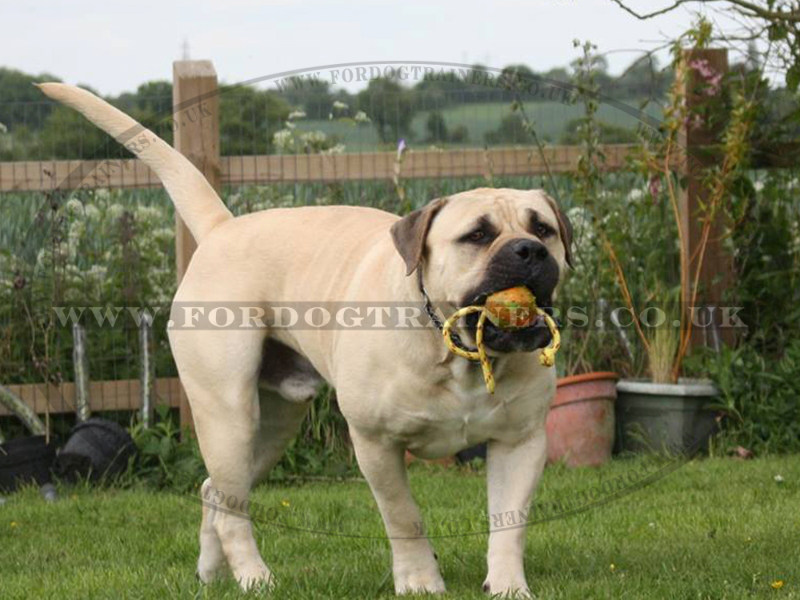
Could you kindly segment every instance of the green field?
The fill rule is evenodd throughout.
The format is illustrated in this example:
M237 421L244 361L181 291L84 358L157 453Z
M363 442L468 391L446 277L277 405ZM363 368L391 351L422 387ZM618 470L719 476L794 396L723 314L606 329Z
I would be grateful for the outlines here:
M463 124L469 130L469 139L462 145L466 147L483 147L485 134L496 129L503 118L512 112L509 104L496 102L461 103L441 110L449 130ZM524 105L527 116L535 123L537 132L543 140L557 143L567 123L584 115L584 108L580 105L570 105L554 102L529 102ZM347 151L370 151L382 148L375 128L369 124L357 125L343 121L307 120L298 122L298 129L309 131L318 130L335 137L346 146ZM601 103L598 112L598 120L633 131L639 122L636 116L640 101L626 100L617 105ZM426 124L430 111L424 110L416 113L412 123L413 137L412 145L427 146L426 139L427 135ZM647 108L647 114L658 118L660 113L656 106Z
M578 514L529 526L525 568L531 589L539 598L668 598L800 598L797 525L800 502L800 459L791 456L742 462L729 459L707 459L686 464L652 484ZM48 598L237 598L243 596L229 578L205 587L194 578L199 507L196 500L161 491L62 489L63 500L46 505L33 488L12 496L0 508L0 597L7 599ZM355 481L263 486L256 491L254 501L281 512L277 522L363 536L351 537L307 533L259 521L255 527L261 551L278 579L273 598L392 598L389 550L374 503L365 482ZM413 465L411 481L431 531L463 532L485 508L485 473ZM479 589L485 575L485 534L433 539L450 598L487 598ZM539 503L567 502L598 492L605 483L652 470L653 464L639 459L616 461L598 470L568 470L556 466L546 471L538 498Z

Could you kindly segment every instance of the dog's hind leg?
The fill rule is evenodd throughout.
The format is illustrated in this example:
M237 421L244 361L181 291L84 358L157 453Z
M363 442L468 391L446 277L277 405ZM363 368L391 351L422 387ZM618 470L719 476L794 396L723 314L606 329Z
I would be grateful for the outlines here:
M243 588L247 589L259 583L270 581L271 573L261 558L256 544L248 511L249 493L255 477L253 460L258 419L258 394L255 382L246 389L237 389L235 382L224 382L231 387L225 398L197 388L185 378L183 382L191 401L199 443L209 474L209 480L203 487L204 516L201 526L201 552L197 570L201 578L211 578L219 567L219 550L221 549L233 575ZM214 539L215 532L220 546Z
M234 576L245 589L271 580L271 574L258 552L248 512L248 497L254 478L254 449L259 420L258 376L260 368L264 332L199 331L195 332L170 330L170 340L184 387L190 402L200 449L210 477L203 487L204 514L200 532L201 550L198 572L201 579L210 579L220 566L219 550L221 550Z

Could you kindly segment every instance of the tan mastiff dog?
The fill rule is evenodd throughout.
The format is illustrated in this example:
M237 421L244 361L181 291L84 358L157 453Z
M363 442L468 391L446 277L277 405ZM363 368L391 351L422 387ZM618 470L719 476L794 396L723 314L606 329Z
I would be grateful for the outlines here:
M445 591L431 544L420 532L421 517L410 491L403 458L406 449L421 457L443 457L480 442L488 442L489 538L486 592L529 596L523 565L525 527L501 527L496 515L526 511L546 460L545 420L555 387L555 369L540 366L535 354L551 340L542 322L512 333L487 325L484 338L493 360L498 390L488 395L478 365L449 354L435 327L335 328L276 327L266 310L264 327L201 328L173 327L169 333L172 350L192 408L199 443L210 477L204 482L198 575L207 582L226 565L244 589L273 578L257 549L245 502L253 485L268 472L295 434L319 385L324 379L336 388L340 408L347 420L358 462L378 504L391 545L396 593ZM395 303L420 312L428 297L436 301L438 320L460 307L482 302L489 293L518 285L528 285L542 306L550 306L558 280L570 259L570 227L552 200L541 191L477 189L437 200L403 218L376 209L339 206L274 209L234 218L205 179L181 154L127 116L85 90L53 82L40 86L45 94L72 107L129 148L157 173L199 245L173 302L173 318L182 322L182 305L260 304L270 308L297 301L325 303ZM466 345L474 344L475 319L467 319L458 330Z

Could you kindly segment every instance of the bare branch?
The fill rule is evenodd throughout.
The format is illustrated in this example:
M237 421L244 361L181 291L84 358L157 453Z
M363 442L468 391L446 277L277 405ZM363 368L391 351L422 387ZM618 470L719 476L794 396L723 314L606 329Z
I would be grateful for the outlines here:
M625 11L640 20L646 20L669 12L679 7L684 4L693 2L697 0L675 0L673 4L664 8L654 11L654 12L642 14L638 13L623 3L622 0L611 0Z
M795 23L800 23L800 10L796 9L785 11L768 9L753 3L747 0L702 0L676 0L670 5L658 10L648 13L639 13L628 6L621 0L610 0L625 11L640 20L645 20L668 13L686 4L695 3L728 2L744 16L774 21L783 21Z

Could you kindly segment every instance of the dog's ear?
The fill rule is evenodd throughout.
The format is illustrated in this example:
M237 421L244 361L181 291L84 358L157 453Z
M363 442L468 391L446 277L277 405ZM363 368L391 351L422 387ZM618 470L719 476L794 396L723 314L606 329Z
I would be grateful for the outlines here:
M423 207L410 213L399 221L395 222L391 228L391 233L394 244L406 265L406 276L411 275L419 266L422 259L425 247L425 241L433 219L446 202L448 198L439 198L429 203Z
M554 199L545 193L545 197L549 205L555 214L559 225L559 231L561 239L565 249L565 258L568 265L573 268L573 257L571 248L573 240L573 230L572 225L567 216L560 208Z

